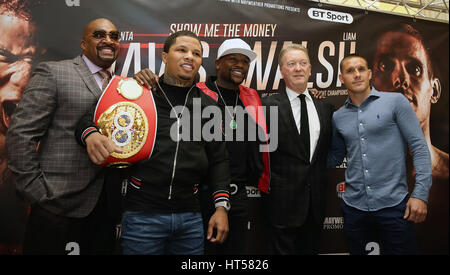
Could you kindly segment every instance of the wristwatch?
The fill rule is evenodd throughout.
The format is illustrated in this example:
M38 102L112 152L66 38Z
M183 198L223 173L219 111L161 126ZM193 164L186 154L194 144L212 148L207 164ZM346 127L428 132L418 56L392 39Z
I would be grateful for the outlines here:
M224 207L227 212L230 210L231 206L229 201L222 201L215 203L215 208L219 207L220 206Z

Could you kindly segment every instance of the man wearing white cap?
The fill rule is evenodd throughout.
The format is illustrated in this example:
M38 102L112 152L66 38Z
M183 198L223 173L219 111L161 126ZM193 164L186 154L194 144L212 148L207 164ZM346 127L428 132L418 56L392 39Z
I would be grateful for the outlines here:
M267 133L264 115L260 113L263 109L257 109L262 105L256 90L241 85L247 75L250 63L258 56L249 45L240 38L225 40L218 49L216 63L217 76L210 76L206 82L199 82L196 86L216 100L222 112L222 130L230 160L231 184L231 194L230 201L232 206L228 214L230 230L226 242L219 246L212 244L206 245L206 254L218 254L233 255L245 253L246 236L248 219L246 200L247 199L246 186L258 186L262 191L267 188L269 177L268 153L261 153L264 166L258 165L256 159L260 159L258 155L258 147L259 141L252 140L248 134L250 129ZM213 213L214 207L207 199L209 192L206 186L199 191L202 199L202 205L206 208L203 212L205 221L209 220L209 216Z

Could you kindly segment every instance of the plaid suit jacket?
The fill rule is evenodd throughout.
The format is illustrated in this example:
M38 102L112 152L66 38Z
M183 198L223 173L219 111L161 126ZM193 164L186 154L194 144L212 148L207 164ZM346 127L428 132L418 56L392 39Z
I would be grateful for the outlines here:
M6 140L8 166L15 177L16 188L26 201L32 204L37 203L42 207L54 213L70 217L85 217L91 212L99 197L103 183L103 179L100 173L102 169L91 162L87 154L86 149L77 144L74 134L76 124L83 114L97 102L101 92L93 76L80 55L73 59L54 62L43 62L34 70L32 76L12 117Z

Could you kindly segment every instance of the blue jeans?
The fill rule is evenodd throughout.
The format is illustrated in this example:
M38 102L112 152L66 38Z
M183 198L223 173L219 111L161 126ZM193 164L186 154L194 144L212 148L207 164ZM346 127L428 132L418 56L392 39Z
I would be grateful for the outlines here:
M192 212L167 214L153 213L141 211L126 211L123 215L122 223L121 242L124 255L202 255L204 252L204 234L201 214Z
M379 243L381 254L394 255L408 255L417 253L416 246L416 242L414 230L414 223L408 221L403 218L405 211L407 202L409 197L406 197L401 203L393 207L386 208L376 211L362 211L349 206L342 201L342 209L344 217L344 229L350 254L359 255L368 254L373 246L369 243L374 242Z

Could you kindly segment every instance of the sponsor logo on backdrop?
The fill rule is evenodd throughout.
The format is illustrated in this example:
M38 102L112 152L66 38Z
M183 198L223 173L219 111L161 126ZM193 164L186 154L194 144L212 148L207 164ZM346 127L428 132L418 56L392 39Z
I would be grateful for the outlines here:
M328 230L342 230L344 225L344 221L343 217L325 217L323 224L323 229Z
M252 198L261 197L261 193L260 192L256 187L250 186L246 186L247 196L247 197Z
M76 6L80 6L80 0L65 0L67 6L71 7Z
M346 187L345 182L341 182L336 185L336 190L337 196L338 198L342 198L345 192Z
M334 11L322 9L315 8L311 8L308 10L308 14L311 19L333 22L346 24L350 24L353 22L353 18L351 14Z
M291 6L275 3L271 3L255 1L243 0L219 0L220 2L224 2L237 4L251 6L270 9L284 10L286 11L299 13L301 8L297 7Z

